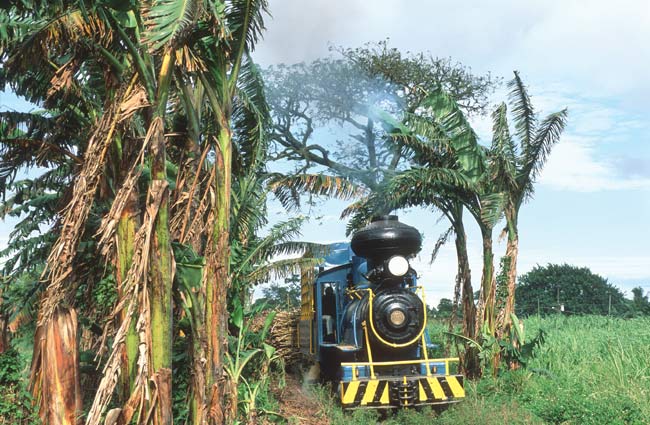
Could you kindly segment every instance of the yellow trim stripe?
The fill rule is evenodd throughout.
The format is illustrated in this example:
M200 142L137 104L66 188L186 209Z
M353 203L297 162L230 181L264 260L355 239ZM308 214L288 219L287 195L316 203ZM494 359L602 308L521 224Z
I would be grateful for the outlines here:
M375 366L382 366L405 365L418 365L423 363L427 363L430 365L433 363L443 363L447 361L452 362L458 362L460 358L440 358L436 359L431 359L425 360L421 359L404 361L397 361L377 362L342 362L340 366L370 366L371 363Z
M384 386L384 390L380 399L380 403L383 404L389 404L389 386L388 384Z
M444 392L441 385L438 380L434 377L430 378L427 378L427 382L428 382L432 390L435 399L440 399L444 400L448 399Z
M448 376L447 375L446 380L451 390L454 397L465 397L465 393L464 389L460 384L456 377L454 376Z
M344 407L373 406L378 407L391 405L391 392L391 388L400 388L400 393L398 399L392 400L393 405L409 406L422 403L451 402L465 397L465 391L462 384L462 376L438 376L416 378L403 376L401 380L366 379L340 383L340 392L341 402ZM417 393L411 393L415 388L409 385L417 385Z
M370 380L367 385L364 396L363 397L360 404L362 405L366 405L371 402L373 401L379 382L378 380Z
M354 402L356 397L356 395L360 385L360 381L351 381L349 384L342 397L342 403L345 404L350 404Z
M419 383L418 381L419 391L419 401L423 402L427 401L428 398L421 381Z

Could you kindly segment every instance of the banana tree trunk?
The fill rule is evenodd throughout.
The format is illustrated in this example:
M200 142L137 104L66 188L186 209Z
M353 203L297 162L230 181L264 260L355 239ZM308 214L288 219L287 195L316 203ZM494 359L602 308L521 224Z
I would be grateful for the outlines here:
M58 307L49 321L38 327L35 335L36 357L32 363L32 381L37 387L32 389L33 394L41 399L39 416L42 423L50 425L75 425L81 423L82 403L79 375L78 330L76 311L72 308ZM36 380L34 374L41 374Z
M6 315L0 315L0 354L4 353L9 347L8 332L7 334L8 326L8 319Z
M192 361L191 393L190 404L190 423L194 425L200 425L206 423L206 399L205 395L206 391L206 374L205 367L206 345L205 328L203 322L193 322L202 328L193 329L192 338L192 351L191 355Z
M0 354L4 353L9 347L8 333L7 335L9 318L7 314L3 311L2 300L2 291L0 287Z
M461 292L463 324L463 335L475 341L476 309L473 298L473 289L471 281L471 271L469 265L469 260L467 250L467 241L463 223L460 221L455 227L456 237L455 242L458 264L458 278L461 288ZM475 377L480 375L480 369L478 355L478 351L467 344L465 346L465 352L462 356L461 363L464 373L469 377Z
M448 331L449 335L447 343L445 348L444 355L445 357L449 357L451 351L452 339L451 335L454 331L455 326L458 313L458 308L460 303L460 299L462 283L462 277L459 271L456 276L456 280L454 290L454 295L452 305L452 310L449 318L448 327ZM459 263L459 270L460 268L460 261Z
M137 225L137 197L136 193L132 193L130 198L123 211L118 224L117 233L117 253L116 272L118 292L123 289L123 283L131 266L134 252L134 244ZM119 388L121 399L124 403L128 399L134 388L137 365L138 346L139 342L136 330L136 320L133 319L125 337L125 343L121 354L122 358L122 370L120 376L120 386ZM127 312L125 308L120 315L121 322L126 319ZM120 292L119 299L122 299L123 295Z
M495 311L496 291L494 273L494 260L492 234L492 228L481 228L482 240L483 268L481 282L481 294L479 304L478 318L475 329L476 335L480 335L484 326L490 335L494 335L495 325Z
M172 329L173 322L172 311L172 289L173 269L168 216L168 191L164 189L155 224L150 255L150 270L151 330L151 362L157 394L154 415L154 424L165 425L172 423L171 383L172 349L173 334ZM167 186L165 163L166 157L162 118L157 117L151 125L155 127L151 142L152 174L152 188Z
M155 221L149 255L149 279L151 348L150 352L153 375L152 379L156 392L156 396L153 416L155 425L171 425L173 420L172 409L171 379L173 331L172 286L174 269L169 224L169 195L166 168L166 149L164 131L165 127L164 120L169 92L174 66L174 53L168 50L162 58L155 101L152 111L153 115L148 132L150 136L149 156L151 163L151 179L147 202L153 204L160 202Z
M227 322L228 318L227 305L227 292L230 285L229 266L230 251L229 242L232 156L231 134L226 122L222 124L218 140L216 167L216 194L215 223L212 237L213 249L212 256L207 265L211 270L208 274L207 286L206 325L208 333L208 369L207 382L210 393L209 406L209 422L213 424L221 424L228 421L232 414L224 410L225 392L223 369L223 357L227 341Z
M514 313L515 301L516 279L518 248L518 232L517 215L515 211L510 209L506 211L506 216L508 232L508 238L505 257L508 265L507 276L507 296L503 314L503 322L501 326L501 334L505 335L509 334L511 324L511 314Z

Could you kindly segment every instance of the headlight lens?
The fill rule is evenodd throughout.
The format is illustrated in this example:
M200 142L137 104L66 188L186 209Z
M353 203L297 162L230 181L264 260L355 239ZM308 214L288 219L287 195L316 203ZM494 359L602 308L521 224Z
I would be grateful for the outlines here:
M409 265L408 261L405 257L401 256L394 256L389 259L387 266L389 271L391 275L396 276L403 276L407 273L409 269Z
M400 326L405 323L406 317L403 311L399 309L393 309L389 314L389 319L392 325L396 326Z

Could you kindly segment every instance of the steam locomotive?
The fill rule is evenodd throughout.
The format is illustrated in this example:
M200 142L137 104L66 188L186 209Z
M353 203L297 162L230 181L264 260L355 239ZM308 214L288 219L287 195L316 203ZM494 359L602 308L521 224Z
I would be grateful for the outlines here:
M433 346L426 331L426 311L423 288L417 285L416 272L408 262L421 249L422 239L417 229L398 221L397 215L375 217L370 224L353 235L348 260L343 264L319 272L314 279L312 273L304 271L301 277L301 308L297 339L300 351L311 360L319 364L321 378L337 386L343 408L397 408L454 403L465 397L462 375L452 373L451 366L458 362L457 358L429 358L429 351Z

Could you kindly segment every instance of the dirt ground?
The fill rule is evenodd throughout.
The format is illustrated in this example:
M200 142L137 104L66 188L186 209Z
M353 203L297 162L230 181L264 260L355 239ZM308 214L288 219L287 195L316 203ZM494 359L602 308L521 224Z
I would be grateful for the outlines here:
M286 373L286 386L282 389L277 388L273 391L280 402L280 414L286 418L290 424L321 425L329 425L329 421L325 410L325 406L320 402L318 397L311 393L312 389L308 386L304 386L300 381L299 377L290 373Z

